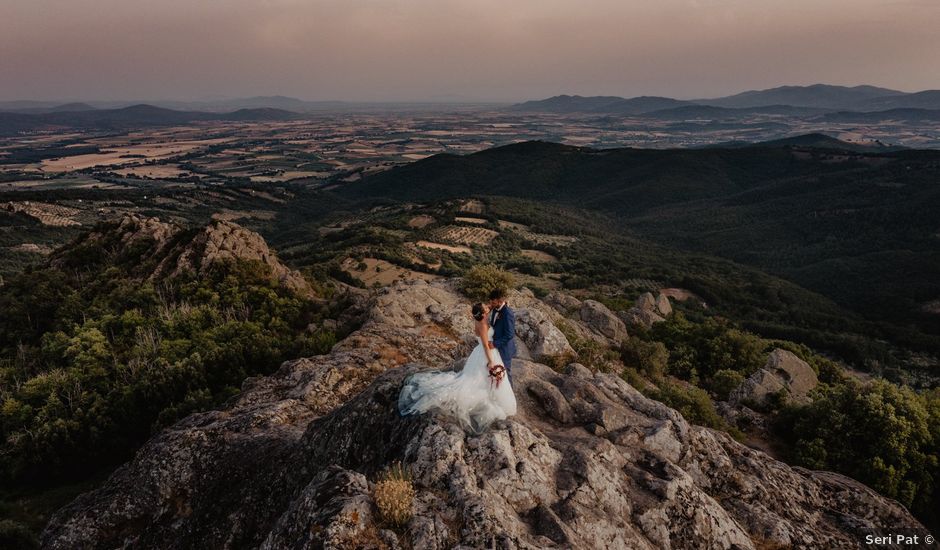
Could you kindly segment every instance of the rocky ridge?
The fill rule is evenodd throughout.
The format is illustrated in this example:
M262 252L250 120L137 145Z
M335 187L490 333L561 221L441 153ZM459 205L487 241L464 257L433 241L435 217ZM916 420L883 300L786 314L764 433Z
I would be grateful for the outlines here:
M178 275L184 272L203 274L214 264L218 262L237 259L261 262L269 268L272 276L283 286L302 295L313 296L313 290L300 274L281 263L262 237L258 234L230 221L214 220L199 230L188 230L174 223L164 222L155 217L145 217L126 213L117 223L90 232L79 240L78 245L101 244L109 254L119 256L136 247L145 248L147 257L155 261L155 265L149 266L144 276L150 279ZM52 265L63 265L68 259L63 255L54 255Z
M717 431L688 424L676 411L647 398L617 376L593 372L573 362L562 373L522 357L513 362L519 415L479 436L468 436L449 418L431 415L403 418L396 414L396 399L404 377L423 368L457 368L470 347L469 303L447 282L415 282L384 289L369 300L363 325L326 355L286 362L275 375L246 381L242 393L223 410L194 414L154 437L99 489L83 495L54 515L42 538L44 548L481 548L861 548L866 533L890 529L924 530L901 505L844 476L790 467ZM405 528L393 529L379 522L369 491L378 472L398 461L411 472L416 492L413 517ZM567 342L555 325L561 313L524 291L509 297L520 319L517 335L523 340L525 357L565 349ZM568 319L579 329L607 339L598 327Z

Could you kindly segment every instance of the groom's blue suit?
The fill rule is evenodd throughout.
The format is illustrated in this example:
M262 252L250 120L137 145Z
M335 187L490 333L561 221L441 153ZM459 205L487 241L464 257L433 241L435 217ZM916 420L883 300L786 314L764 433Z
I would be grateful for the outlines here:
M490 324L494 330L492 341L494 346L498 351L504 363L509 381L512 382L512 378L511 361L516 352L516 347L514 338L515 332L515 318L514 313L508 304L504 304L498 309L494 309L490 314Z

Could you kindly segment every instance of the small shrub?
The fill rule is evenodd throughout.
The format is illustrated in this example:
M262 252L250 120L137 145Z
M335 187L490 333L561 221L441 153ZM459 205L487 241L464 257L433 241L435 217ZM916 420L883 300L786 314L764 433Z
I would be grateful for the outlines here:
M709 382L709 387L713 393L717 396L719 400L727 400L732 391L739 387L745 378L742 374L734 370L728 369L722 369L715 372Z
M732 430L717 412L713 403L707 392L693 385L673 382L668 380L663 380L659 385L658 390L651 392L650 397L663 403L670 407L675 409L688 421L695 424L726 431L735 435Z
M621 373L621 378L633 387L640 390L646 386L647 384L637 370L631 367L625 367Z
M410 475L399 462L385 472L380 480L375 483L373 490L373 499L379 511L382 521L393 526L404 526L412 518L415 493Z
M539 358L539 361L557 372L562 372L565 367L576 360L575 356L569 353L561 353L563 354L545 355Z
M658 380L665 375L669 359L669 353L664 344L660 342L647 342L635 336L631 336L621 344L620 356L625 365L635 368L653 380Z
M478 265L473 267L465 273L461 284L461 288L466 295L473 300L480 301L485 301L492 290L499 288L509 289L515 287L515 280L511 273L500 269L496 266L492 264Z

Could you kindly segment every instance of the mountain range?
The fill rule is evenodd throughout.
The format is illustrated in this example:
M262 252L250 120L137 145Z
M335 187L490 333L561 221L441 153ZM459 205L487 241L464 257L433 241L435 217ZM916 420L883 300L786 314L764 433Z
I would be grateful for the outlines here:
M729 96L709 99L681 100L665 97L655 97L645 96L630 98L610 96L593 96L561 95L541 100L529 101L511 106L509 110L515 112L594 113L623 114L655 114L666 109L695 106L718 107L728 109L762 109L756 112L773 113L774 110L786 112L785 106L797 110L792 114L810 114L829 111L855 111L866 112L905 108L930 109L940 109L940 89L911 93L871 86L860 86L850 87L821 84L806 86L784 86L768 89L747 91ZM714 113L730 114L734 111L710 111ZM737 111L742 115L756 111Z

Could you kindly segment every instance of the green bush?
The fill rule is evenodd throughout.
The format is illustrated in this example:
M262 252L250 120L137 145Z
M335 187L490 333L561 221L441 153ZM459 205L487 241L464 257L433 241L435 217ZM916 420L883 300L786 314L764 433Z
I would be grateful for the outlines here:
M717 412L713 403L707 392L693 385L663 379L659 384L657 389L649 392L649 397L658 400L681 413L684 418L692 423L716 429L732 432L732 430L724 420Z
M631 336L622 342L620 349L620 358L626 366L635 368L652 380L660 380L666 373L669 360L669 353L664 344L660 342L646 342L635 336Z
M475 301L486 301L491 291L498 288L509 289L515 287L515 280L511 273L500 269L493 264L475 265L465 273L461 282L461 289L468 297Z
M851 383L822 388L820 397L807 406L786 406L776 420L776 429L792 450L790 459L806 467L839 471L867 484L886 496L893 497L922 515L936 509L936 484L940 476L938 462L940 407L936 391L922 395L882 380L876 380L868 384Z
M0 317L0 434L5 449L0 455L0 479L14 481L67 479L89 473L87 469L125 460L138 445L155 431L190 413L216 406L236 394L245 378L272 372L284 359L327 352L337 339L330 330L309 334L305 327L322 316L321 306L278 285L271 277L270 268L259 262L235 262L216 265L200 277L183 275L161 282L159 289L111 266L96 274L73 276L50 268L16 277L0 291L0 303L6 313Z
M717 396L719 400L727 400L731 392L738 388L745 379L744 375L737 371L729 369L721 369L714 374L709 381L709 389Z

